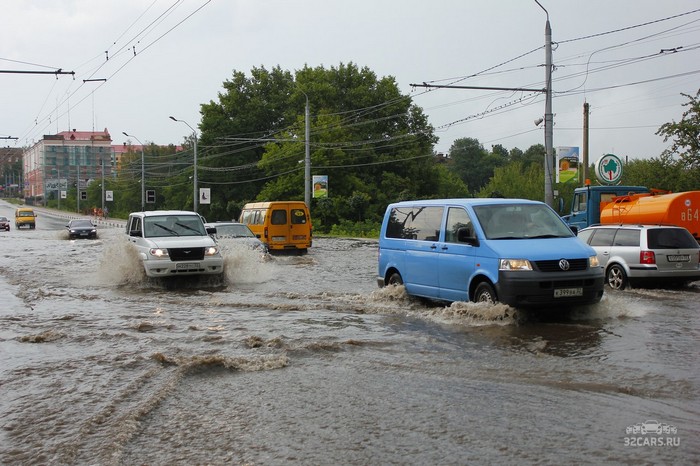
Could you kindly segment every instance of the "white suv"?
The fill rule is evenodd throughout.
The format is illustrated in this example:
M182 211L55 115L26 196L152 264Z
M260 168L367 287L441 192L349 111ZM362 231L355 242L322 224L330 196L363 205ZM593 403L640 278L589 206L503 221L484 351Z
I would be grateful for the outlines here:
M205 227L201 216L194 211L151 211L130 213L126 226L126 233L130 242L134 243L142 260L146 275L150 277L167 277L187 275L218 275L224 272L224 260L216 244Z
M578 237L592 247L596 251L599 262L605 269L607 284L614 289L624 289L631 283L643 283L680 285L700 279L700 247L688 230L682 227L658 225L595 225L579 231Z

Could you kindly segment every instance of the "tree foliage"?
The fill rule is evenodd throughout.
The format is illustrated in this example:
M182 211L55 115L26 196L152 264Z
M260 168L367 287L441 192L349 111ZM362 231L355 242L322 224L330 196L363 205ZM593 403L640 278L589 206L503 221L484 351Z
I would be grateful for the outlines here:
M217 101L202 105L201 144L204 148L201 164L200 185L212 187L212 197L224 198L227 202L199 210L215 219L224 214L235 218L237 209L247 201L258 200L304 199L305 107L308 99L310 110L310 153L312 174L328 175L330 200L312 200L312 211L320 232L343 219L379 221L387 203L400 199L435 196L436 186L454 185L455 179L441 180L443 173L435 164L432 149L436 139L423 111L412 103L410 97L401 94L393 77L378 78L371 70L350 63L332 67L305 67L293 74L278 68L268 71L264 68L253 68L250 77L235 71L232 80L226 81Z
M663 136L664 143L672 138L672 144L669 150L670 154L678 154L682 163L689 169L700 169L700 88L694 96L686 94L680 94L688 98L688 102L682 105L689 108L683 113L680 123L673 121L662 125L659 129L656 134Z

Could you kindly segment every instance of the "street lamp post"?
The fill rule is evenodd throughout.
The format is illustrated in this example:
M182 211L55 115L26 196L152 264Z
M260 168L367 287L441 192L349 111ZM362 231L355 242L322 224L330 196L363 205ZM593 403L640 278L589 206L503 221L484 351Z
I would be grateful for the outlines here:
M58 205L57 207L59 211L60 209L61 187L60 170L57 168L52 168L52 170L55 170L57 174L58 181L57 194L57 201Z
M144 146L142 142L136 137L132 135L130 135L125 132L122 133L128 137L133 137L141 146L141 211L145 211L145 179L144 158Z
M198 202L199 198L198 189L197 166L197 133L194 129L190 124L183 120L178 119L172 116L169 116L170 119L176 122L181 122L185 124L193 131L194 141L194 148L193 155L194 153L193 170L193 207L194 212L198 212Z

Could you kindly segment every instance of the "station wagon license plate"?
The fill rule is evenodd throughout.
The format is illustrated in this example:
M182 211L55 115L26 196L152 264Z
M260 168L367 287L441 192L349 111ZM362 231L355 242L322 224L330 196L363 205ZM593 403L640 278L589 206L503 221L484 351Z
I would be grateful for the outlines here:
M688 255L667 255L667 260L670 262L689 262L690 260L690 256Z
M179 270L184 270L197 269L201 268L199 263L177 263L176 265L176 269Z
M583 288L564 288L560 289L554 289L554 298L567 297L572 297L583 296Z

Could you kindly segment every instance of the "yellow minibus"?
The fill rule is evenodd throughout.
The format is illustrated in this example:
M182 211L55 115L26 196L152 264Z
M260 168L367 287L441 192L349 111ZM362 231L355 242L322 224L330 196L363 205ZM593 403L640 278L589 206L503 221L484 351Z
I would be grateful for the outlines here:
M239 222L247 225L260 240L266 244L270 252L293 251L304 254L312 244L312 226L308 207L304 201L272 201L266 202L247 203L240 214Z

